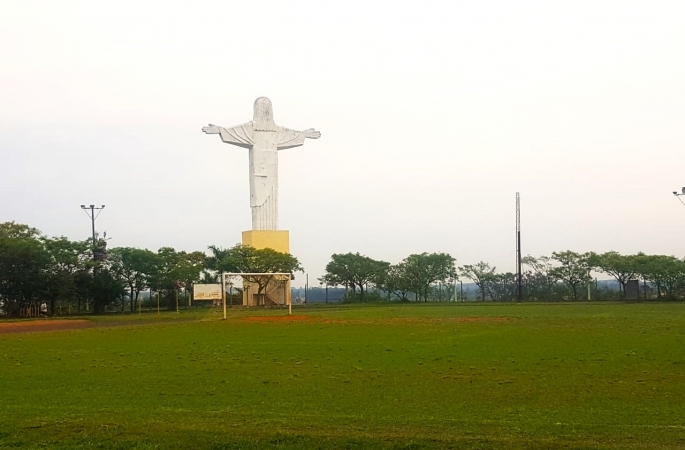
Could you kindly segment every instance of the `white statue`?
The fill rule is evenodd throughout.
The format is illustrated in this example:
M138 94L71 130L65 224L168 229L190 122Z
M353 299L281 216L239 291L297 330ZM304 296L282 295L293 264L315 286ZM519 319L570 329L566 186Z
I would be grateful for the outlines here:
M211 124L201 130L208 134L220 134L223 142L235 145L249 149L250 201L252 212L252 230L278 230L278 169L277 150L286 149L303 145L305 138L318 139L322 133L311 129L300 132L276 125L273 118L272 104L268 98L260 97L255 101L253 121L230 128L226 128Z

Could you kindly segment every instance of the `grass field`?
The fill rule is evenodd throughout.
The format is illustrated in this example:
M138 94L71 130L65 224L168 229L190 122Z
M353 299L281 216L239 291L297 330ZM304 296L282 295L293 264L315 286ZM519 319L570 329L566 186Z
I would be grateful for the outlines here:
M129 449L204 448L212 449L271 448L419 449L424 448L508 449L513 448L613 448L666 449L685 448L685 304L643 304L404 305L296 307L297 320L282 321L283 311L233 309L227 322L205 311L121 317L89 329L26 334L0 334L0 448L108 448Z

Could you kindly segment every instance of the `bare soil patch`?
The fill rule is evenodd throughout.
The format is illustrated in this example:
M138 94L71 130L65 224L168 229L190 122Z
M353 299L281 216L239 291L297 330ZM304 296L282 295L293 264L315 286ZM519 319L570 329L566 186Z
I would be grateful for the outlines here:
M128 321L121 320L119 321L103 322L78 319L39 319L33 320L0 323L0 334L38 333L43 332L75 330L93 328L109 328L127 326L140 326L167 323L179 323L187 321L162 322L134 320Z
M28 333L79 329L94 327L94 322L76 319L72 320L62 320L38 319L40 320L23 321L0 323L0 334Z
M441 321L454 322L491 322L502 323L509 322L511 318L505 317L461 317L457 318L449 318L441 319Z
M463 317L441 318L425 318L415 317L413 318L362 319L331 319L323 320L324 323L346 323L369 324L380 324L384 323L389 324L398 324L402 323L407 324L447 323L476 323L481 322L504 323L508 323L511 319L507 317Z
M255 316L245 317L243 320L250 322L281 322L298 321L302 321L311 320L311 316L297 315L284 315L282 316Z

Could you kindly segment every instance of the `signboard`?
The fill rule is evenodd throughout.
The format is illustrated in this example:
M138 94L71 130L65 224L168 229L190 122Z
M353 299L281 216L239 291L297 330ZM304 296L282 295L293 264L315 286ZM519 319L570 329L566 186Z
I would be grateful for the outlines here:
M217 283L218 284L193 284L193 297L195 301L210 300L222 300L221 284Z
M639 280L627 280L625 287L625 296L626 300L639 300Z

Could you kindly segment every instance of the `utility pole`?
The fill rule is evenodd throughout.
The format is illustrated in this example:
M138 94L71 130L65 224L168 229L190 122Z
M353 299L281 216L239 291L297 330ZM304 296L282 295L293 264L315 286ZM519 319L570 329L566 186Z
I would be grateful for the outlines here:
M96 207L96 206L92 204L88 206L84 205L80 205L82 210L84 210L91 220L92 226L92 240L93 260L96 261L96 240L95 221L105 207L105 205L101 205L100 207Z
M307 304L308 294L308 273L306 274L305 291L305 296L304 303Z
M516 194L516 255L517 259L516 263L517 271L517 299L520 303L522 300L522 284L521 261L521 240L520 217L520 196L518 192Z
M101 205L100 207L96 207L96 206L92 204L88 206L84 205L80 205L82 210L84 210L91 220L92 228L92 255L94 264L93 269L93 275L95 276L97 269L97 247L96 240L95 221L101 212L105 207L105 205ZM96 298L93 298L93 302L97 310L97 306L95 302ZM88 302L86 302L87 309L89 310ZM79 300L79 314L80 312L80 298Z

